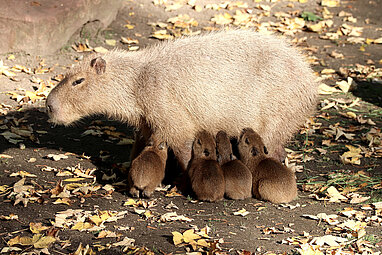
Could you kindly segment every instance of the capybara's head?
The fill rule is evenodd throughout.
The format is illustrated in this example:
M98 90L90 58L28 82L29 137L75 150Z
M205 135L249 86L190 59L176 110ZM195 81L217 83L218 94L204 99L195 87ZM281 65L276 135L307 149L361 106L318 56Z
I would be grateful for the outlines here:
M222 131L219 131L216 136L216 137L217 159L220 164L223 164L230 161L234 160L235 158L233 154L232 147L230 140L226 132Z
M197 158L206 159L216 160L216 145L214 137L209 133L204 130L197 133L195 139L193 143L193 148L192 152L193 154L193 158Z
M99 100L103 95L102 90L104 89L102 85L107 67L106 61L100 57L95 57L86 59L76 66L71 69L65 76L63 80L52 90L47 99L46 104L47 111L53 123L68 125L86 115L97 113L95 109L99 107Z
M264 157L268 152L266 147L263 142L261 137L254 130L250 128L245 128L240 135L238 147L241 159L247 163L249 159L254 158Z

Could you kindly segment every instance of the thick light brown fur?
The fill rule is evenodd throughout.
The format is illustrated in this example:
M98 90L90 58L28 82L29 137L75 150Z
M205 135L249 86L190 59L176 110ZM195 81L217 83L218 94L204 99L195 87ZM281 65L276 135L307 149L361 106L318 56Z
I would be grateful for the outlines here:
M252 192L254 196L259 199L267 200L273 203L287 203L297 197L297 191L296 180L294 172L286 167L277 160L266 156L267 150L260 136L256 132L249 128L243 130L240 138L238 147L242 162L251 170L253 183L252 186Z
M216 137L216 142L218 157L218 161L222 169L224 174L225 184L225 193L226 197L233 199L243 199L248 198L252 196L252 175L249 169L239 160L233 155L232 146L229 138L224 131L219 131Z
M145 125L158 132L159 136L172 148L184 170L191 157L192 142L197 132L204 129L213 134L223 129L230 137L238 136L243 128L251 127L260 134L268 148L271 156L281 158L286 154L282 147L303 122L316 103L317 85L312 71L301 54L282 39L271 35L263 35L250 30L233 30L216 32L169 41L162 42L137 52L131 52L120 50L113 50L97 58L90 56L68 72L62 82L52 90L47 100L47 108L52 121L59 124L67 125L85 116L95 114L105 114L111 118L126 122L138 128Z
M130 194L135 197L139 197L141 192L144 197L150 197L153 193L156 187L160 185L165 175L165 169L168 149L166 143L156 139L153 135L149 140L149 142L140 154L132 162L131 167L128 174L129 190Z
M199 200L202 200L212 202L223 199L225 188L224 175L222 170L217 161L216 152L216 145L214 137L206 131L202 131L197 134L194 143L193 142L192 157L188 169L188 174L190 178L192 189Z

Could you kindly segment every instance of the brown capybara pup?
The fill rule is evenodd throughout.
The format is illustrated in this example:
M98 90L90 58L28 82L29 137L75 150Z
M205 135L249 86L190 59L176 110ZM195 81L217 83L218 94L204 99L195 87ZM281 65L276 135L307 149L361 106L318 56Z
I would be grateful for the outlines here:
M250 127L259 133L268 147L270 156L281 159L285 156L284 145L291 136L304 122L316 103L317 93L317 84L312 71L301 54L282 38L272 35L265 35L249 30L232 30L213 32L161 42L157 44L135 52L120 50L114 50L104 54L91 55L70 70L65 77L50 93L46 102L46 107L52 122L67 125L85 116L97 114L103 114L113 119L125 122L141 131L143 126L158 132L158 136L172 148L184 171L191 157L192 143L197 132L203 129L214 135L222 129L231 137L238 137L244 128Z
M244 199L252 196L252 175L249 169L239 160L233 155L232 146L229 138L227 134L223 131L218 131L216 138L217 157L219 164L220 164L224 174L225 184L225 194L227 198L234 199Z
M214 137L206 131L197 132L192 148L192 157L188 169L188 173L190 180L192 189L198 199L211 202L217 201L223 199L225 187L223 171L217 161L216 152L216 145Z
M143 197L150 197L153 193L156 187L160 185L165 175L165 170L167 155L168 148L165 142L157 140L157 138L152 134L147 145L139 155L133 160L129 171L128 176L129 191L131 195L135 197L139 197L141 192Z
M273 203L287 203L297 197L296 177L293 171L286 167L279 161L275 159L267 157L267 150L260 136L250 128L245 128L240 136L238 148L242 162L249 168L252 173L252 192L254 196L259 199L267 200Z

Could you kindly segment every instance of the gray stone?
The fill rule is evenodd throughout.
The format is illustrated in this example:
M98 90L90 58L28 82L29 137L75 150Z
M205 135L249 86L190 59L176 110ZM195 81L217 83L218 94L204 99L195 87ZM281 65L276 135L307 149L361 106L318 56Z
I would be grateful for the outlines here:
M115 18L123 3L122 0L40 0L34 1L12 0L0 0L0 53L4 53L22 51L33 54L45 55L53 53L65 45L71 36L86 23L97 21L102 28L107 27Z

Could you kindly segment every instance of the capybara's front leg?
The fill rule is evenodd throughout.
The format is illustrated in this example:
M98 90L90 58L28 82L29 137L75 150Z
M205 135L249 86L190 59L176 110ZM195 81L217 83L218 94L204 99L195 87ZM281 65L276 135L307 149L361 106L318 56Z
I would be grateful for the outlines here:
M174 153L183 171L186 171L188 166L188 164L191 158L192 144L192 140L191 142L187 142L181 147L173 148Z

